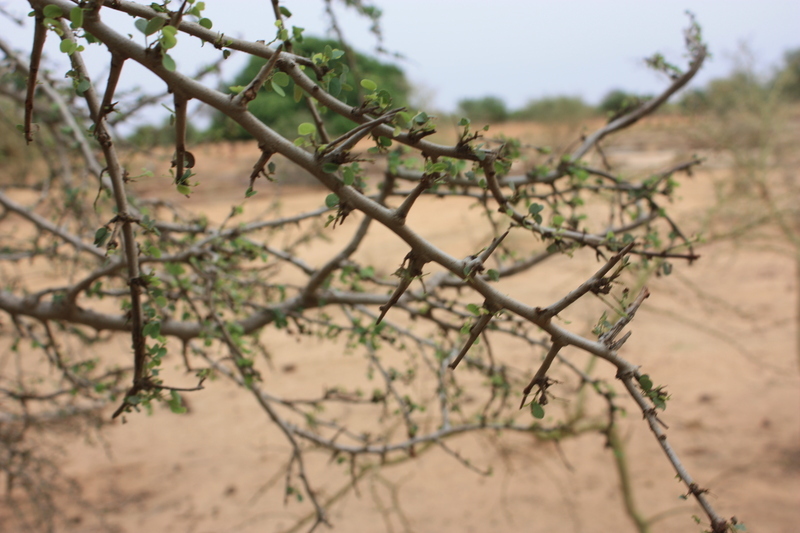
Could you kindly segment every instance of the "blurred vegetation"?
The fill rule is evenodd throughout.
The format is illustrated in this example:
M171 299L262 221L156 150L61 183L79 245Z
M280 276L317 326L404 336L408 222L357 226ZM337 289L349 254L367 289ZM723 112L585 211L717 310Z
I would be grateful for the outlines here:
M800 49L786 52L782 65L771 73L758 72L746 52L741 56L745 58L728 77L714 80L702 89L696 89L685 94L679 104L682 112L703 118L692 122L686 131L694 147L708 151L725 166L725 171L714 177L715 197L713 203L704 214L703 232L708 242L723 241L734 242L754 251L775 253L793 259L795 266L795 284L800 286L800 183L797 172L800 162L800 153L797 149L800 128ZM797 338L797 358L800 363L800 293L796 288L795 331Z
M337 98L351 106L358 106L358 89L361 79L369 79L376 83L379 88L387 90L393 97L392 107L407 106L410 86L402 70L395 65L382 62L375 58L356 52L354 61L348 61L347 56L339 59L349 65L349 72L342 81L342 89ZM298 124L305 122L313 122L311 115L304 103L296 102L293 96L295 83L292 81L284 88L285 96L278 95L267 82L254 100L247 107L255 116L269 127L290 139L296 137ZM203 136L208 140L227 140L250 139L249 134L221 113L217 112L213 115L211 125ZM302 41L295 44L295 52L309 57L316 53L323 53L326 47L333 49L345 49L338 41L305 36ZM258 73L267 60L252 56L246 67L223 87L226 92L230 91L229 87L242 87L247 85ZM328 112L323 106L319 106L319 110L331 135L338 136L352 128L354 123L339 115ZM307 73L310 77L315 78L310 68ZM354 70L360 80L354 80Z
M728 77L711 80L705 88L695 88L684 93L678 105L682 112L690 114L711 113L721 116L746 111L751 114L763 111L763 106L766 101L783 102L800 102L800 49L787 51L784 55L783 62L771 75L765 75L756 71L747 51L742 51L739 63Z
M742 117L742 109L749 109L751 116L759 110L766 98L777 102L800 102L800 49L785 52L782 64L770 76L758 75L751 66L739 65L726 77L713 80L703 87L684 90L677 102L663 106L660 113L678 113L687 115L712 114L720 117L732 113ZM611 118L620 115L652 97L617 88L608 92L597 105L591 105L578 96L550 96L531 100L520 109L510 109L500 97L490 95L460 100L457 105L456 118L467 117L476 122L499 123L509 120L561 123L574 122L600 116ZM294 83L290 81L284 89L286 96L279 96L268 82L248 108L265 124L289 138L297 136L297 124L313 121L307 107L293 100ZM355 61L346 63L354 67L360 79L368 78L394 96L393 106L407 105L412 87L399 67L356 52ZM219 113L214 112L210 126L203 132L190 126L187 136L189 142L250 139L249 134ZM139 127L129 138L135 145L143 148L172 143L174 138L170 121L165 121L161 126L147 125ZM247 66L222 88L227 91L244 86L255 77L265 60L252 57ZM305 37L297 51L307 55L323 52L326 47L342 49L342 45L334 40ZM328 112L320 105L320 110L331 134L340 135L352 127L353 123L343 117ZM339 98L349 105L358 105L358 86L351 71L346 75ZM340 61L349 61L345 55Z
M553 97L547 97L536 100L531 100L522 108L512 113L511 117L516 120L527 121L550 122L572 121L584 119L597 114L597 110L592 106L588 104L580 97L566 96L557 96Z
M24 184L28 175L38 168L37 165L44 151L51 151L55 144L49 128L56 111L48 108L37 98L35 103L37 112L34 128L38 131L35 139L34 150L28 149L23 135L18 126L23 123L24 101L19 98L19 94L24 94L26 76L20 72L11 69L9 65L0 65L0 166L4 170L0 176L0 186Z
M474 99L464 99L458 102L457 113L463 117L467 117L473 121L483 123L500 123L506 121L509 117L509 113L503 100L494 96L484 96L486 97Z

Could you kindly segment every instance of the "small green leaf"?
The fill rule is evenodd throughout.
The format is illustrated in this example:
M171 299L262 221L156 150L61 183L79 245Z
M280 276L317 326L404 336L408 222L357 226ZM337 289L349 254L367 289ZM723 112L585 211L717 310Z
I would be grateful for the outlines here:
M290 78L285 72L280 71L273 73L272 80L273 82L282 87L286 87L290 82Z
M339 165L335 163L325 163L322 168L325 173L332 173L336 172L339 168Z
M102 247L109 236L110 236L111 232L109 229L104 226L96 230L94 241L94 245L98 247Z
M487 272L488 277L493 281L497 281L500 279L500 275L498 271L494 269L489 269Z
M162 61L162 65L167 71L173 72L177 69L174 59L168 54L164 54Z
M84 78L78 82L78 83L76 87L76 91L79 95L83 95L86 91L90 89L91 85L90 81L88 79Z
M159 41L163 49L171 49L177 45L177 29L173 26L164 26L161 31L161 36Z
M355 178L355 173L351 167L344 167L342 172L344 184L350 186L354 184Z
M325 204L328 208L332 208L338 205L340 200L338 196L334 193L330 193L332 194L327 195L325 199Z
M148 20L141 18L139 18L135 20L134 25L140 32L145 33L147 27L148 21Z
M651 380L647 374L643 374L639 379L639 383L643 390L647 392L651 391L653 386L653 384Z
M544 206L540 204L536 203L534 203L529 206L529 213L534 216L538 215L544 208Z
M279 9L280 13L287 18L292 16L292 15L291 11L287 8L283 6L280 6Z
M466 309L471 313L476 316L480 316L481 314L481 308L478 304L471 303L466 306Z
M285 97L286 95L282 87L279 85L273 80L271 80L271 86L274 91L280 96Z
M65 39L60 42L59 48L62 53L71 54L76 46L72 40L68 39Z
M83 24L84 16L84 12L82 8L77 6L72 8L70 12L71 28L74 29L80 28Z
M177 185L177 191L181 194L188 196L189 196L191 192L191 188L189 186L185 185Z
M170 393L171 398L168 402L171 411L176 414L182 414L187 412L187 408L183 404L180 396L178 392L173 390Z
M416 115L414 116L413 120L416 124L421 125L428 121L430 117L423 110Z
M301 123L298 127L298 133L301 135L310 135L316 132L316 126L311 123Z
M247 199L257 194L257 191L253 190L252 188L248 188L245 195Z
M538 419L542 419L545 415L544 408L539 403L535 401L531 403L531 412L534 418Z
M148 21L143 32L147 36L151 35L155 33L165 26L166 23L166 19L159 17L154 17Z
M213 25L213 23L210 19L206 18L200 18L198 22L199 25L206 29L211 29Z
M377 84L373 81L368 79L365 79L361 80L360 85L364 88L370 91L375 91L377 88Z
M44 7L43 12L44 16L48 18L56 19L63 16L63 12L59 6L51 4Z
M342 84L340 78L332 78L329 84L328 91L331 95L331 96L338 97L341 93L342 88Z

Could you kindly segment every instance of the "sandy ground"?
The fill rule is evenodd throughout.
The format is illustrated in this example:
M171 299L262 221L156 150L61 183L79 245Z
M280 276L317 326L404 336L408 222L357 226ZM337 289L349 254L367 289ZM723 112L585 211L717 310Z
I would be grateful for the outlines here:
M623 354L667 386L673 396L663 417L673 445L722 516L736 516L752 532L788 533L800 530L800 372L794 339L796 284L793 260L773 252L755 252L723 242L702 247L702 259L690 267L676 263L675 274L648 282L652 294L637 315ZM252 398L222 379L189 396L191 413L179 416L159 407L152 416L127 416L127 424L113 423L91 438L59 437L64 472L78 481L87 507L71 505L59 532L285 532L311 511L307 502L283 499L283 477L290 447ZM613 456L597 433L564 440L559 448L523 435L477 434L454 439L450 446L479 467L493 467L492 476L480 476L437 449L412 461L371 471L358 482L358 493L349 492L331 505L330 520L339 532L602 532L635 530L625 510ZM683 489L634 408L621 425L636 503L656 532L702 531L691 516L701 514L693 503L680 499ZM356 356L343 356L341 346L271 335L266 342L274 357L274 371L265 373L264 388L277 393L305 391L319 394L323 386L363 381L363 361ZM203 152L219 165L203 177L191 205L214 218L224 216L241 195L258 150L252 146L205 148ZM463 231L478 214L462 208L442 208L444 202L426 197L413 209L409 224L456 256L482 248L485 236ZM598 268L587 254L546 264L506 289L530 304L547 304ZM681 201L671 208L688 226L695 224L711 197L712 164L691 179L681 177ZM309 476L324 501L348 485L347 470L322 453L309 453ZM324 190L275 188L261 190L245 211L256 214L278 196L285 211L322 205ZM631 170L664 168L680 151L630 143L611 153ZM359 252L359 258L393 270L408 250L387 232L376 231ZM309 261L319 265L350 234L358 217L332 233L333 242L305 252ZM585 333L596 320L599 307L591 303L572 313L570 328ZM510 344L502 356L523 363L526 356ZM359 410L344 409L339 415L359 424ZM613 371L599 364L597 374L613 381ZM0 522L0 531L16 531L14 522ZM566 354L582 365L586 361L578 352ZM567 133L549 131L555 141ZM171 363L177 377L180 361Z

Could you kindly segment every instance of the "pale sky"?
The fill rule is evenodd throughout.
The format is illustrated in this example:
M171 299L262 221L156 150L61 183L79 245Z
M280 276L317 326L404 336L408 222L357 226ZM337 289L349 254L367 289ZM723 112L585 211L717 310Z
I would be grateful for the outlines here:
M492 95L503 98L511 109L523 106L529 99L562 94L580 96L595 104L611 89L618 88L641 93L654 93L666 84L664 77L645 68L643 58L659 51L669 60L684 66L683 31L689 21L684 13L688 9L695 13L713 56L694 83L695 87L729 73L742 44L749 46L758 69L765 72L779 63L785 50L800 47L800 0L737 1L733 0L573 0L567 1L495 0L371 0L384 11L382 22L385 49L402 54L406 59L397 61L425 100L438 110L453 111L459 99ZM206 0L206 16L214 21L214 29L235 37L272 40L274 31L270 0ZM322 0L285 0L281 3L294 13L287 23L306 28L306 34L324 35L328 27ZM365 53L374 50L377 41L368 31L368 22L338 6L339 20L352 46ZM201 49L186 38L172 54L181 70L190 74L200 65L219 56L211 46ZM30 46L31 28L20 28L0 16L0 34L21 50ZM123 87L158 87L154 78L144 71L131 69L123 75ZM24 0L0 0L3 9L23 17L30 10ZM99 79L106 73L106 58L95 50L87 59ZM225 63L224 75L229 78L244 64L245 58L234 53ZM57 39L48 39L49 64L64 64L65 56L57 51ZM132 23L123 19L125 31L141 41L144 37L133 29Z

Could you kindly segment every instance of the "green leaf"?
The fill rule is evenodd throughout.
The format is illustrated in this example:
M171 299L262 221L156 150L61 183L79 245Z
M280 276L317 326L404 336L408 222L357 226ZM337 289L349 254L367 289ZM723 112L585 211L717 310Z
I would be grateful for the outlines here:
M291 11L287 8L283 6L280 6L279 9L280 13L287 18L292 16L292 15Z
M63 16L63 12L59 6L51 4L44 7L43 12L44 16L48 18L56 19Z
M210 19L206 18L201 18L197 23L206 29L211 29L213 25L213 23Z
M338 205L340 200L338 196L334 193L330 193L332 194L327 195L325 199L325 204L328 208L332 208Z
M135 20L134 25L140 32L145 33L148 22L148 20L141 18L139 18Z
M336 172L339 168L340 165L339 165L335 163L325 163L322 168L325 173L332 173Z
M316 126L311 123L301 123L298 127L298 133L301 135L310 135L316 133Z
M144 325L142 333L146 337L148 336L154 339L156 339L160 336L160 332L161 322L159 321L151 321Z
M285 97L286 95L282 87L279 85L273 80L271 80L271 86L272 88L275 92L276 93L282 97Z
M154 17L148 21L143 32L147 36L151 35L159 31L167 23L166 19L159 17Z
M189 196L191 192L191 188L189 186L185 185L177 185L177 191L181 194L188 196Z
M302 98L303 94L303 88L296 84L295 83L294 88L293 98L296 103L299 103Z
M416 124L421 125L428 121L430 117L423 110L416 115L414 116L413 120Z
M61 53L72 54L77 46L72 40L68 39L65 39L60 42L59 46Z
M478 304L471 303L466 306L467 310L474 315L479 316L481 315L481 308Z
M355 173L351 167L344 167L342 171L343 179L344 184L350 186L354 184L355 178Z
M529 206L529 213L534 216L538 215L544 208L544 206L540 204L536 203L534 203Z
M178 392L174 390L170 392L170 399L168 402L171 411L176 414L182 414L187 412L187 408L183 404L180 396Z
M94 241L94 245L98 247L102 247L109 236L110 236L111 232L109 229L104 226L96 230Z
M272 81L282 87L287 87L290 81L290 78L285 72L279 71L274 73L272 77Z
M72 8L70 12L71 28L74 29L80 28L83 24L84 16L84 12L82 8L77 6Z
M170 49L177 45L177 29L173 26L164 26L161 31L161 36L159 40L163 49Z
M337 97L341 94L342 87L342 83L340 78L332 78L329 84L328 91L332 96Z
M305 28L293 26L292 29L293 38L299 43L303 43L303 32Z
M497 281L500 279L500 275L498 271L494 269L489 269L487 272L488 277L493 281Z
M373 81L368 79L365 79L361 80L360 85L364 88L370 91L375 91L377 88L377 84Z
M168 54L164 54L162 61L162 65L167 71L173 72L177 69L174 59Z
M90 89L91 85L90 81L88 79L84 78L78 82L78 83L76 87L76 91L79 95L83 95L86 91Z
M639 379L639 383L643 390L647 392L651 391L653 386L653 384L651 380L647 374L643 374Z
M531 412L534 418L538 419L542 419L545 414L543 406L535 401L531 403Z

